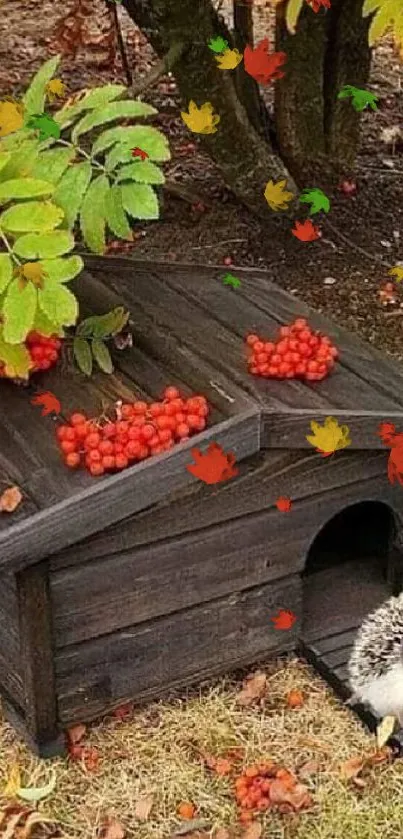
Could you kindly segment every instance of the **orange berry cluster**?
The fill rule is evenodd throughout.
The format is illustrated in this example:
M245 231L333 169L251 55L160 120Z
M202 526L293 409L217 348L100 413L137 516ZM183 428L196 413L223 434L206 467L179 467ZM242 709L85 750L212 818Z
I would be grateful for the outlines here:
M56 433L59 445L66 465L74 470L83 464L94 477L111 471L122 470L132 463L169 450L177 442L187 440L194 434L202 431L206 426L209 409L205 397L198 395L187 398L182 397L177 387L166 387L161 401L148 404L144 401L122 404L115 421L110 420L99 422L88 418L82 413L73 413L68 424L59 426Z
M32 364L30 371L32 373L43 370L47 370L57 362L62 344L61 340L56 336L45 336L35 332L30 332L27 336L24 342L31 358ZM0 362L0 377L6 377L5 370L5 365Z
M317 331L313 331L304 318L297 318L294 322L286 326L282 326L279 331L279 339L275 342L265 341L255 334L249 334L246 339L246 343L251 349L251 354L248 360L248 368L250 373L267 378L286 379L300 378L310 381L319 381L328 375L338 357L338 352L329 338Z
M263 812L272 806L270 798L270 790L272 781L277 778L279 779L290 778L290 773L286 770L281 768L271 760L260 764L255 764L246 768L244 772L238 777L235 783L235 796L240 809L239 816L240 822L246 824L254 820L255 815L259 812Z

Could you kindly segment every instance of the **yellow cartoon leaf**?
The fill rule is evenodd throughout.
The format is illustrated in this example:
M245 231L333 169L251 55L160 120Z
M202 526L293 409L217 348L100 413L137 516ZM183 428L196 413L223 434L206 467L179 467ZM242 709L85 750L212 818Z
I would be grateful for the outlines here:
M231 70L235 68L242 60L242 54L236 49L227 49L220 55L214 56L221 70Z
M388 272L389 275L394 276L397 282L403 280L403 267L401 266L395 265L397 266L392 267Z
M19 269L19 273L23 284L28 281L33 283L36 286L41 288L43 285L43 281L46 274L41 263L39 262L27 262Z
M22 127L24 119L23 116L23 109L21 105L12 101L0 101L0 137L4 137L18 130Z
M264 194L266 200L271 208L276 211L277 210L287 209L289 203L295 195L293 193L286 190L287 181L285 179L277 182L276 184L271 180L267 183Z
M323 427L313 420L310 424L313 435L306 435L307 441L310 442L323 457L329 456L337 450L344 448L351 444L351 440L349 434L349 429L347 425L339 426L337 420L329 416L325 419Z
M191 100L189 104L189 113L181 112L182 119L190 130L195 133L206 134L211 134L216 132L217 130L216 126L220 120L219 116L214 114L213 107L210 102L206 102L199 109L193 100Z
M382 749L386 744L395 729L396 719L393 715L388 715L383 718L378 726L377 725L376 731L377 745L378 749Z
M66 94L66 85L59 79L51 79L47 84L45 88L48 97L50 102L52 102L57 98L63 98Z
M3 791L3 796L12 798L15 797L20 786L21 781L20 770L18 763L14 763L11 768L6 785Z

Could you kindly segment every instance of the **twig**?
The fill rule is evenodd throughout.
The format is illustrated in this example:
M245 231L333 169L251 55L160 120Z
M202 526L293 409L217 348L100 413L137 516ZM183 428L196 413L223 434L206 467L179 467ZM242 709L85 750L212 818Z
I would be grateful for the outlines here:
M213 244L207 244L199 246L192 247L191 250L194 250L208 248L215 248L219 246L224 244L235 243L242 243L247 241L247 239L230 239L228 240L224 240L217 242Z
M389 264L384 261L379 257L373 254L371 254L360 246L351 241L345 234L340 231L326 218L325 222L332 231L341 239L353 250L357 251L361 254L372 263L375 262L380 265L384 268L390 268Z
M118 43L118 45L121 56L123 68L126 76L128 86L131 87L133 83L133 79L131 69L128 60L121 31L117 9L117 5L113 0L107 4L112 7L112 15L116 32Z
M136 84L132 85L132 95L135 98L141 95L152 86L153 86L160 77L170 71L183 53L185 49L185 45L181 42L174 42L171 46L166 54L145 77Z

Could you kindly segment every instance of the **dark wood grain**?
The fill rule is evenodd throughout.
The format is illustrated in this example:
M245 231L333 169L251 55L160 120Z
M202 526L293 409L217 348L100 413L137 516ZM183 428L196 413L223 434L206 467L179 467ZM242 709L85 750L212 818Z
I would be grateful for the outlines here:
M340 425L348 425L351 441L347 449L373 450L382 449L388 457L390 451L381 440L377 433L381 421L389 421L399 425L403 419L400 412L393 412L383 413L378 410L368 411L341 411L337 409L331 411L315 410L311 411L299 408L294 411L286 413L264 412L262 419L262 446L269 448L304 449L312 447L311 443L305 439L307 435L312 435L310 424L312 419L322 425L329 414L335 418Z
M0 578L0 689L10 695L23 711L25 705L20 656L20 638L18 604L16 580L14 575L2 574Z
M121 697L130 696L136 700L160 694L161 690L180 683L188 683L227 670L235 664L251 662L267 655L291 649L295 645L298 629L298 620L288 631L276 630L270 619L280 608L289 609L299 616L301 611L300 578L296 576L204 604L95 640L59 651L56 656L57 689L60 716L63 723L73 719L87 719L97 714L101 708ZM106 695L102 696L102 679Z

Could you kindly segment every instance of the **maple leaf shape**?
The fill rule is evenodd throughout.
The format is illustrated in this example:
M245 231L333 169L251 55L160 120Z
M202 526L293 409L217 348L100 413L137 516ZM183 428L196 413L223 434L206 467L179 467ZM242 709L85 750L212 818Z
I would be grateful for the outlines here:
M388 274L395 277L396 282L402 281L403 277L403 266L399 266L397 265L393 267L388 271Z
M230 273L228 273L224 276L223 281L223 283L227 285L231 285L234 289L240 287L241 283L239 279Z
M189 113L181 112L182 119L190 130L195 133L206 134L211 134L217 131L217 125L220 120L220 117L214 113L212 104L209 102L204 103L199 109L192 99L189 104Z
M272 179L266 185L264 193L265 198L272 210L282 210L287 209L290 201L294 198L294 193L286 191L287 179L282 179L275 184Z
M311 204L310 216L322 210L327 213L330 208L330 202L328 198L322 190L318 188L311 189L304 189L299 197L299 201L302 203L306 203Z
M360 89L350 85L344 85L339 92L337 98L340 99L351 97L353 106L356 111L362 111L369 105L372 110L377 110L377 105L378 97L374 94L364 89Z
M273 80L282 78L285 74L279 68L287 61L287 55L283 52L278 52L268 53L269 45L269 38L263 38L254 49L247 44L244 51L244 62L245 70L260 84L267 84Z
M61 129L59 124L51 117L47 113L33 114L27 123L27 127L38 130L39 132L39 137L40 141L53 137L59 140L61 133Z
M0 102L0 137L4 137L18 130L22 127L24 119L24 110L22 105L12 100L4 100Z
M291 628L297 619L295 614L290 610L280 609L277 616L272 617L271 620L274 624L276 629L283 630L287 630Z
M330 10L331 6L330 0L306 0L307 4L312 8L315 13L319 12L320 8L324 7Z
M236 49L231 50L227 49L220 55L216 55L215 58L221 70L231 70L236 68L238 64L242 61L242 56L240 52Z
M60 402L52 392L48 391L39 394L30 400L32 405L42 405L43 407L41 414L42 416L46 416L52 413L59 414L61 410L61 406Z
M301 241L307 241L305 242L313 241L320 238L321 234L319 228L313 224L310 219L306 219L304 222L296 221L295 224L295 228L292 229L292 234Z
M338 421L329 415L325 420L323 427L313 420L310 424L313 435L306 435L306 440L316 447L316 451L324 457L331 455L337 450L349 446L351 442L349 429L347 425L339 426Z
M216 53L221 53L225 51L228 47L228 42L220 36L215 36L217 37L212 38L208 44L208 48Z
M51 79L47 84L45 88L48 97L50 102L56 101L55 99L64 97L66 94L66 85L59 79Z
M196 477L208 484L213 484L227 480L237 475L239 470L234 467L235 461L235 457L233 453L225 453L219 444L212 442L209 446L206 453L202 454L199 448L192 449L191 453L195 463L186 466L187 470Z
M131 150L132 157L140 157L142 161L148 158L149 157L148 153L144 151L140 148L136 147Z
M20 278L22 288L24 288L27 282L32 282L37 287L42 288L43 284L43 280L47 275L40 262L27 262L19 267L15 272Z

